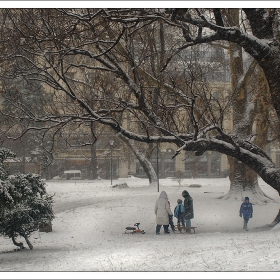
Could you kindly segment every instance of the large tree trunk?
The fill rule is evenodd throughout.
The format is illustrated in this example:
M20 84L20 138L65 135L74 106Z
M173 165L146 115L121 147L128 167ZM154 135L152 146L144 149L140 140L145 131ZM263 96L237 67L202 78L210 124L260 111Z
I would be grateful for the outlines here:
M279 77L280 73L279 60L280 49L279 42L279 33L278 29L279 21L274 21L274 31L273 28L273 22L271 21L269 8L267 16L263 16L259 13L263 13L266 11L263 9L244 9L246 15L250 22L252 29L254 35L262 39L270 39L271 41L269 55L256 55L255 57L262 68L263 72L261 70L261 77L265 79L268 83L267 90L270 94L271 100L279 120L280 118L280 81ZM270 225L273 226L280 222L280 209L274 220ZM259 127L266 126L265 118L260 119ZM250 47L246 49L250 54ZM278 193L280 196L280 191L278 188ZM280 121L279 124L280 127Z
M149 179L150 186L157 186L158 182L158 179L155 171L151 163L137 148L134 144L133 141L125 137L121 134L118 134L118 135L131 149L136 157L139 161Z
M251 99L247 89L249 81L254 71L252 71L255 67L247 69L252 73L247 73L246 78L242 86L239 84L244 75L243 63L242 48L238 45L230 42L231 83L233 95L233 132L241 138L246 140L252 133L252 128L255 116L256 116L256 98ZM243 163L236 159L228 156L230 171L229 177L230 181L230 189L227 195L220 197L224 199L235 199L241 201L243 201L246 196L250 197L250 201L254 204L263 204L272 200L260 189L258 182L258 177L257 173ZM230 9L231 26L238 25L239 19L239 9ZM263 130L264 131L259 131L260 135L266 136L267 131ZM248 109L248 104L254 105L250 111ZM265 142L261 141L264 147Z
M225 195L220 198L225 199L243 201L246 196L250 197L250 201L254 204L262 205L262 204L270 202L272 199L265 194L261 189L258 183L258 178L257 174L253 170L237 160L231 157L228 157L229 162L230 166L230 172L229 176L230 182L230 188L229 192Z
M279 10L273 11L275 9L259 9L247 8L242 10L244 10L249 21L254 35L260 39L270 40L269 51L263 48L264 53L252 52L252 48L249 44L243 47L246 51L256 58L259 64L262 68L265 74L267 80L270 87L270 93L271 99L277 115L280 120L280 82L279 75L280 77L279 56L280 52L279 41L280 38L279 33Z

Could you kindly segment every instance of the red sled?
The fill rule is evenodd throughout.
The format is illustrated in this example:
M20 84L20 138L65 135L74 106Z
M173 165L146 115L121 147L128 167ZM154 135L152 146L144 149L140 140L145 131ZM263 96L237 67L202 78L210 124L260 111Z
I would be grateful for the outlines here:
M134 226L136 227L126 227L126 229L124 233L127 234L133 234L138 233L145 234L145 231L140 229L139 228L140 223L135 223Z

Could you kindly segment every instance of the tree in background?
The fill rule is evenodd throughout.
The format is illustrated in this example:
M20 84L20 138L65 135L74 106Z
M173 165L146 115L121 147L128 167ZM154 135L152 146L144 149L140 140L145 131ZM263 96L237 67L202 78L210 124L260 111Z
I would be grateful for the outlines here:
M17 157L21 164L21 168L19 168L18 172L26 173L25 164L27 160L39 165L44 169L47 165L44 166L46 156L51 157L47 152L47 148L50 147L50 142L46 137L44 143L42 143L42 136L43 132L39 129L43 126L39 123L31 122L27 119L22 118L23 114L21 107L25 108L26 112L29 114L43 114L49 101L46 95L43 87L40 82L35 80L32 81L20 76L2 81L1 108L2 115L1 122L2 131L12 130L14 136L10 137L5 133L1 135L2 145L8 147L16 153ZM29 132L24 135L17 132L26 130L29 126L33 126L35 130ZM13 118L10 117L12 113Z
M267 87L260 86L261 77L263 73L257 65L256 61L245 54L240 45L230 42L228 43L229 50L231 74L231 82L232 92L231 101L233 126L232 133L236 135L241 139L248 140L249 138L252 143L257 143L257 146L264 149L268 141L268 129L270 121L268 111L272 109L269 104ZM257 173L245 164L233 157L228 157L230 169L229 168L230 189L228 193L221 198L244 200L244 197L249 196L251 201L255 204L261 204L266 203L271 200L260 188L258 182L258 177ZM224 9L223 14L225 15L230 26L239 26L243 23L240 19L240 13L239 9ZM256 125L256 132L253 132L254 125ZM258 120L263 120L261 126ZM264 78L262 84L266 82Z

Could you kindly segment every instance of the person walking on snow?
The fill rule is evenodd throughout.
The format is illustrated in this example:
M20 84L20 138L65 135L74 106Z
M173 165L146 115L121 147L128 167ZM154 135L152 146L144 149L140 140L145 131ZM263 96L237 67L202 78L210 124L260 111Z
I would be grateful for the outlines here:
M182 203L182 201L183 200L179 199L177 200L177 204L174 210L174 217L178 218L177 219L177 226L179 230L181 228L181 224L182 224L182 228L185 228L184 215L184 207Z
M155 204L154 213L155 211L156 217L156 222L157 224L156 229L156 233L157 235L160 234L161 227L163 224L164 232L165 234L169 234L168 228L169 224L169 215L172 215L172 210L171 212L170 206L168 202L168 197L166 192L164 191L163 190L160 194L160 195Z
M239 215L241 218L243 214L244 225L243 223L243 229L248 230L248 227L247 227L249 219L252 218L253 214L253 207L251 203L249 201L249 197L245 197L244 201L241 205L240 208Z
M186 190L185 189L182 193L182 195L185 199L184 200L184 219L186 227L186 232L191 233L191 228L190 230L191 224L191 219L195 218L194 217L193 204L193 200L192 198Z

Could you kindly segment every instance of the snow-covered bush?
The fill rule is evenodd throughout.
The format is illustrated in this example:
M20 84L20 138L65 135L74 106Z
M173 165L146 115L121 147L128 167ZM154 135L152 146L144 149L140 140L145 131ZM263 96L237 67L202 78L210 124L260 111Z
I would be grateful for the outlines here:
M198 184L191 184L190 183L189 188L202 188L202 185Z
M116 184L111 187L113 188L126 188L130 187L126 184L128 183L119 183L121 184Z
M23 174L9 175L5 168L4 161L8 158L16 156L10 150L1 148L0 151L0 235L5 235L12 239L13 243L21 248L24 248L23 243L18 243L15 239L19 236L24 237L30 249L34 248L33 247L28 238L31 233L38 230L40 225L43 225L53 220L54 216L52 205L53 202L52 197L47 194L45 184L37 174Z

